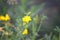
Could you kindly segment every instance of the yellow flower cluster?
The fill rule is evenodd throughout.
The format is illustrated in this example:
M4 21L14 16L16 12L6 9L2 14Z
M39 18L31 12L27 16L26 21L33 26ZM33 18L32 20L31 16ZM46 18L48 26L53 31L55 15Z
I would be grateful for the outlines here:
M6 21L10 20L10 16L7 14L4 16L0 16L0 20L5 21Z
M29 16L24 16L22 19L22 21L25 23L29 23L27 22L31 21L31 17Z
M21 33L24 35L28 34L28 29L26 29Z

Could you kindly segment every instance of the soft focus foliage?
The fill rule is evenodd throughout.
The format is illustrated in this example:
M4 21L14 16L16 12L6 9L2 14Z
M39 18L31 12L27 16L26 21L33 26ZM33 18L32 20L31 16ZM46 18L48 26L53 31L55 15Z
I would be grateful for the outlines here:
M6 0L6 3L5 0L4 1L0 0L0 4L4 3L4 5L1 5L1 7L0 8L3 6L3 9L0 9L2 11L0 12L0 40L35 40L38 34L39 31L40 29L43 21L47 17L43 15L43 14L41 15L41 19L40 19L41 21L40 22L41 22L39 26L36 25L38 24L39 21L39 18L37 14L38 13L38 11L42 11L43 10L43 7L45 5L45 3L42 3L41 5L37 6L34 5L33 6L29 7L30 4L33 3L33 1L32 2L30 0ZM58 28L55 29L55 31L57 31L59 33L59 37L57 37L54 34L53 37L52 37L52 33L49 35L46 34L43 38L40 38L39 40L60 40L60 29ZM8 6L10 6L9 8ZM8 13L7 15L6 13ZM8 7L8 10L7 7ZM5 4L7 4L5 5ZM6 6L7 5L7 6ZM52 37L52 38L51 37ZM38 40L38 39L37 39Z

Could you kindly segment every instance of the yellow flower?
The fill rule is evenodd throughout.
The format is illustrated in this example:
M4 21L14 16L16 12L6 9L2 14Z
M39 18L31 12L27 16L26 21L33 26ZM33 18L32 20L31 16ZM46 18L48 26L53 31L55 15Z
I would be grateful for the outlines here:
M10 18L8 14L4 15L6 16L0 16L0 20L5 21L6 21L10 20Z
M5 21L10 20L10 16L7 14L6 13L5 20Z
M21 33L24 35L28 34L28 29L26 29Z
M0 16L0 20L5 20L5 17L4 16Z
M29 16L24 16L22 19L22 21L25 23L29 23L27 22L31 21L31 17Z

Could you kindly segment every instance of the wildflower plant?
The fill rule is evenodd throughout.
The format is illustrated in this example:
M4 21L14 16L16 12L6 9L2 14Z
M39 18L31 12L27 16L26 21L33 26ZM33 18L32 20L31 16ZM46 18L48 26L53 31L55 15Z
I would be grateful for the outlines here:
M11 8L9 8L7 12L8 12L8 14L5 13L5 16L4 15L0 15L0 21L1 21L1 23L3 23L4 25L3 27L0 27L0 33L3 33L0 35L0 40L35 40L38 34L39 31L40 31L41 28L41 25L42 25L44 19L45 20L45 18L48 18L42 13L41 17L38 17L37 13L38 13L38 11L42 11L43 10L43 7L45 5L45 3L41 4L40 6L31 6L30 9L27 7L29 4L31 2L29 0L20 0L20 1L19 0L9 0L7 2L9 5L12 5ZM39 40L44 40L45 39L45 40L53 40L51 39L51 35L45 35L45 37ZM41 21L40 21L40 25L39 26L37 25L39 23L39 18ZM12 18L13 20L12 23L10 22ZM18 1L21 2L18 4ZM53 38L55 40L55 36ZM8 14L10 14L8 15ZM13 22L14 21L14 23ZM3 22L2 22L3 21Z

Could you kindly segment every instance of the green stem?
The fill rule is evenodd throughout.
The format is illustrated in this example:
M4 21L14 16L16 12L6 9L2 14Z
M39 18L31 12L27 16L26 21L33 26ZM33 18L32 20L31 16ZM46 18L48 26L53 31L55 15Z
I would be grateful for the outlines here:
M60 40L60 31L59 33L59 40Z

